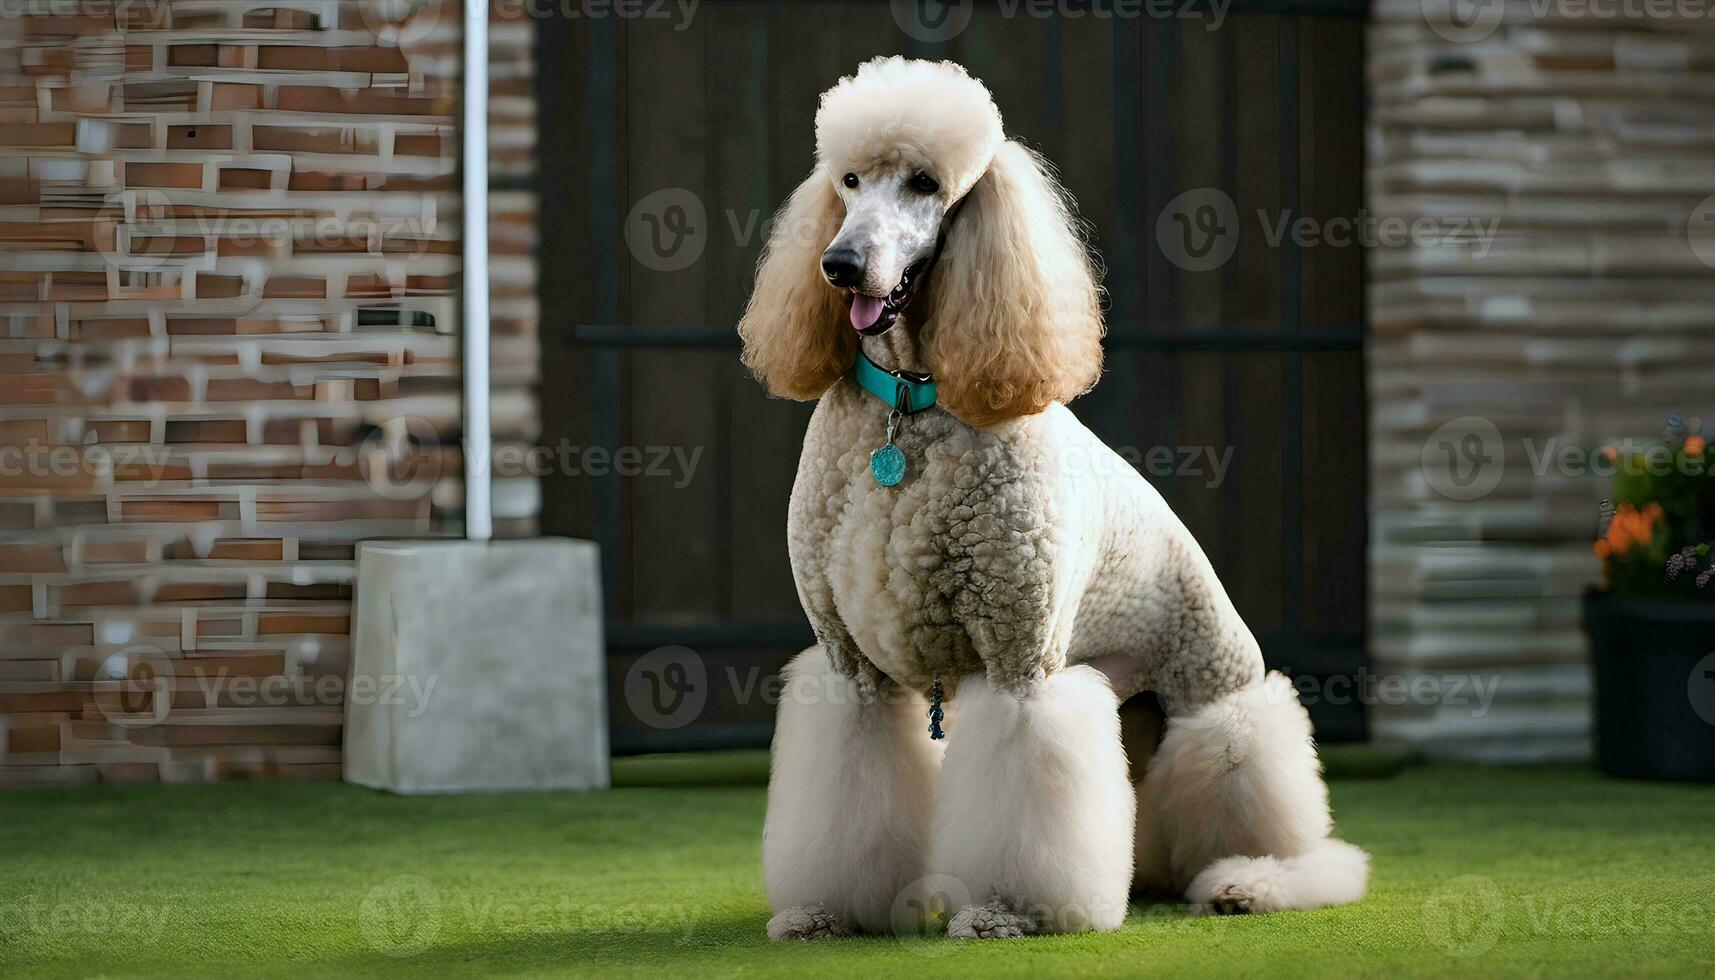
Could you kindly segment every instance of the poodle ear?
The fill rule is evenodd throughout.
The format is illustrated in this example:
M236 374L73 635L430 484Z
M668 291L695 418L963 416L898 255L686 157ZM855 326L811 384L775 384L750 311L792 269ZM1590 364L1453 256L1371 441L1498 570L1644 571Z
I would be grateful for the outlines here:
M1091 388L1100 374L1102 323L1096 273L1070 200L1038 156L1014 141L1002 142L990 165L961 204L941 257L930 275L930 307L923 327L927 361L936 378L940 401L954 414L971 425L982 426L1041 411L1053 402L1067 402Z
M738 328L743 344L742 361L773 395L806 401L819 397L850 368L858 350L855 331L845 325L846 315L843 295L826 282L820 266L821 255L840 227L845 210L827 174L819 166L801 183L774 217L769 240L760 259L754 287Z

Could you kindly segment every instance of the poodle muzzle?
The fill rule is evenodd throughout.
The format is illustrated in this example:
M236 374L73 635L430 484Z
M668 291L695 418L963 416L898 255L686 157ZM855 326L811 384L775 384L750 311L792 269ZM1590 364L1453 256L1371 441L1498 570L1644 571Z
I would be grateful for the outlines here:
M846 252L836 255L831 252L824 253L823 271L832 286L847 288L851 294L850 320L855 330L863 337L880 336L890 329L915 296L917 288L936 264L944 248L951 226L966 198L962 198L948 210L940 223L934 248L929 256L916 260L907 266L898 282L885 297L870 297L844 285L861 278L862 266L855 261L855 253Z

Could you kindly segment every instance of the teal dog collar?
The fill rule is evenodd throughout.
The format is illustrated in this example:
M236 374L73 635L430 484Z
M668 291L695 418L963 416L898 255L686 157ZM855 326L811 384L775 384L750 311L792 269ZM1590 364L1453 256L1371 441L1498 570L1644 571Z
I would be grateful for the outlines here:
M860 386L896 410L906 414L914 414L932 407L936 402L936 386L930 375L907 371L890 371L877 366L860 351L851 370L851 375Z
M887 422L885 445L870 453L870 468L877 482L883 486L892 487L901 482L905 474L907 464L904 454L893 442L902 417L924 411L936 403L936 385L929 375L900 370L890 371L877 366L860 351L851 370L851 376L864 389L891 407Z

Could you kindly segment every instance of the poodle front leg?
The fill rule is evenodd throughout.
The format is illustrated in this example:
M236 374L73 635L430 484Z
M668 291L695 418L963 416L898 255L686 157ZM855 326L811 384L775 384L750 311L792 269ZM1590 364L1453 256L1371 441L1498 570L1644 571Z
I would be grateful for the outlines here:
M1116 697L1105 678L1094 669L1078 665L1049 676L1021 697L996 689L986 677L972 676L960 681L933 823L932 864L969 903L952 915L948 934L955 938L994 938L1048 932L1118 929L1127 914L1135 803L1121 740Z
M765 880L773 916L767 927L771 940L804 939L889 930L894 905L904 891L927 872L927 830L942 749L927 734L927 706L920 695L891 685L865 695L853 678L834 669L821 646L802 651L787 667L774 738L763 848Z

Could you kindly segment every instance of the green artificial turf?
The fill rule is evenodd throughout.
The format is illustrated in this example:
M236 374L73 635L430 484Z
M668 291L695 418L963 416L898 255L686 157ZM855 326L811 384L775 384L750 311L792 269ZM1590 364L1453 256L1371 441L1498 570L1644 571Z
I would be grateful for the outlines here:
M1249 918L1188 918L1178 906L1138 904L1119 933L971 943L887 937L782 945L767 943L759 848L764 801L757 755L625 761L615 774L627 787L592 795L403 798L343 785L119 786L0 794L0 975L170 975L539 974L659 976L1123 976L1709 975L1715 962L1715 788L1616 781L1582 770L1411 768L1391 779L1335 780L1331 787L1340 833L1374 854L1372 894L1356 906Z

